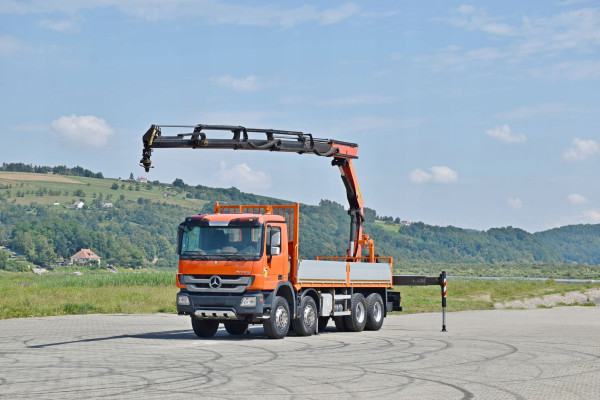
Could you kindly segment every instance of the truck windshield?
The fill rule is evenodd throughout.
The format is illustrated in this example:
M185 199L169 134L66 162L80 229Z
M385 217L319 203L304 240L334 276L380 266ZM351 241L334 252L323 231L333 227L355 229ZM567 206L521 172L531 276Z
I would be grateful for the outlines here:
M180 247L182 256L210 256L214 255L225 256L234 256L234 255L255 257L261 255L262 245L262 227L248 226L241 227L229 226L224 227L189 225L184 225L181 237L181 245Z

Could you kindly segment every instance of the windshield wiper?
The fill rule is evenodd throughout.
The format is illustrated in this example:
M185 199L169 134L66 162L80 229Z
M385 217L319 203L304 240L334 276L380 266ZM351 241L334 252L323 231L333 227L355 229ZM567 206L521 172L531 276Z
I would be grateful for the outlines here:
M245 257L241 255L237 254L226 254L228 255L223 255L226 259L226 260L230 261L239 260L243 261L247 261L249 260Z
M208 260L208 258L203 250L200 250L196 251L187 251L182 254L182 255L194 257L195 259L204 260Z

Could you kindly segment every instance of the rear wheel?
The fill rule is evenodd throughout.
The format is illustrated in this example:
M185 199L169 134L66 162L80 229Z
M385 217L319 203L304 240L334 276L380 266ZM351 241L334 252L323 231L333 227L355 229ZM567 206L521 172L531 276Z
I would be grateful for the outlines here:
M208 338L213 337L216 333L219 326L219 322L211 320L201 320L191 317L192 327L195 334L199 337L204 338Z
M309 336L315 334L317 326L318 313L316 304L313 298L309 296L305 296L301 301L298 311L298 317L292 321L293 328L297 335L302 336Z
M286 336L289 330L290 324L290 312L288 302L282 297L276 296L273 301L270 317L263 321L263 326L266 336L272 339L280 339Z
M245 333L247 331L248 327L248 323L242 322L225 322L224 325L226 331L231 335L241 335Z
M365 327L367 320L367 312L366 303L365 299L363 295L359 293L352 294L351 303L351 315L343 317L344 323L347 330L353 332L361 332Z
M377 293L373 293L366 297L367 319L367 323L364 329L377 331L382 327L384 320L384 309L382 297Z

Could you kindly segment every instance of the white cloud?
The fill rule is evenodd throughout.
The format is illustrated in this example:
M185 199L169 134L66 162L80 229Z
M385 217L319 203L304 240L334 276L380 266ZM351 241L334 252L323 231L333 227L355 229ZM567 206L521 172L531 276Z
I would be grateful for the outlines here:
M359 14L359 7L353 3L346 3L335 7L319 10L315 6L305 5L293 8L287 8L274 5L246 5L232 4L210 0L170 0L166 2L162 0L97 0L75 1L42 1L19 2L8 0L0 3L0 14L62 14L73 15L84 10L107 8L115 8L123 13L151 21L170 20L193 17L200 17L213 24L229 24L249 26L273 26L290 27L303 23L313 22L323 25L335 24Z
M239 164L229 167L227 165L224 161L221 161L219 170L217 174L220 182L224 183L226 185L234 186L242 190L249 190L266 189L271 186L271 177L267 173L253 170L245 163Z
M506 124L505 125L488 130L485 133L490 136L498 139L503 141L507 143L522 143L526 141L526 136L523 134L513 134L510 126Z
M583 196L579 194L569 194L567 197L568 201L573 205L582 205L590 202L589 201L589 200Z
M466 15L474 13L476 9L475 8L474 6L463 4L458 8L458 12L461 14Z
M501 18L488 16L484 11L478 10L474 7L469 5L463 5L458 8L459 15L448 20L452 25L463 28L469 31L480 31L497 36L508 36L516 34L516 28L505 23L501 22Z
M70 116L63 116L53 121L51 125L51 129L53 134L69 144L77 146L87 146L100 147L106 144L109 138L114 132L112 128L102 119L92 116L78 116L73 114Z
M456 70L462 70L473 67L474 65L490 67L496 67L499 61L508 58L510 54L496 47L489 46L470 50L466 50L458 46L451 45L440 49L435 50L431 53L414 57L411 61L424 68L431 68L437 71Z
M590 157L600 153L600 144L593 140L584 140L577 138L573 140L573 147L566 150L563 155L563 158L568 161L582 161Z
M516 210L521 209L522 207L522 201L518 198L509 198L507 201L508 206Z
M433 174L433 182L438 183L444 183L444 184L457 182L458 176L457 172L453 170L446 166L435 166L430 168Z
M593 57L600 45L600 8L594 7L581 8L544 17L530 17L513 13L506 15L488 15L483 8L469 5L462 5L445 21L451 25L472 32L481 32L493 41L495 47L472 48L435 51L427 55L416 57L413 62L433 70L464 69L486 65L488 72L494 72L497 68L508 67L513 74L516 66L525 65L520 70L536 78L552 80L579 80L600 78L600 62ZM568 58L567 62L553 61Z
M414 170L409 173L409 178L411 182L419 184L430 183L428 182L445 184L454 183L458 180L458 176L457 172L446 166L434 166L429 169L430 173L423 170L419 169Z
M22 47L18 40L11 36L3 35L5 36L0 36L0 55L3 55L12 53L19 50Z
M80 17L74 17L76 18L61 20L43 20L40 22L40 26L58 32L62 32L62 33L79 31L84 20Z
M584 211L583 215L585 219L589 222L594 223L600 223L600 210L595 209L591 209L591 210Z
M559 80L566 79L572 81L578 81L588 79L596 79L600 78L600 61L594 60L579 60L577 61L568 61L531 70L531 75L536 78L547 80Z
M243 78L235 78L226 74L225 76L214 78L213 81L221 86L232 89L237 91L248 92L255 92L274 85L276 84L273 82L268 82L261 79L255 76L250 76Z
M359 7L355 4L351 3L347 3L335 8L327 9L320 13L319 20L320 24L324 25L328 25L332 24L337 23L354 15L358 13Z
M432 180L432 175L426 172L421 169L417 169L412 171L411 171L409 175L410 181L414 183L421 184L429 182Z

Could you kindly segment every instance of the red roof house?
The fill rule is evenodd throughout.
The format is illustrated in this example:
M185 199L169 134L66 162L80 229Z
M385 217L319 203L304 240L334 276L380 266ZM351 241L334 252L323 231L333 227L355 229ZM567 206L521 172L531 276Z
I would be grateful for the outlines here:
M100 263L100 257L94 253L94 252L89 249L81 249L80 251L70 257L71 263L74 264L83 264L87 262L93 262Z

